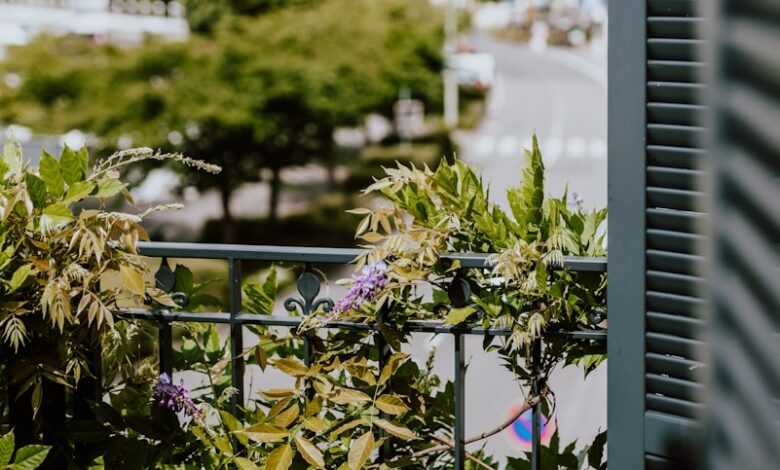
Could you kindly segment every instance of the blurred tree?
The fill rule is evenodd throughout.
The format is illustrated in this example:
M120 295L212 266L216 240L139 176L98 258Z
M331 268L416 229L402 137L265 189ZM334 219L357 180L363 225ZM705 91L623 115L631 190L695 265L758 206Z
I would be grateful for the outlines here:
M101 151L132 145L146 145L199 157L224 167L218 176L187 172L182 175L200 189L216 188L221 194L225 220L225 239L232 239L231 195L242 183L259 180L262 168L271 170L269 217L277 217L281 168L318 159L327 161L332 154L332 133L337 126L357 124L369 111L389 114L401 88L408 88L432 110L441 109L441 29L437 11L417 0L322 0L314 3L277 9L257 17L226 15L209 36L194 35L185 43L168 43L151 39L140 47L129 49L90 44L86 40L43 37L28 46L10 49L7 63L0 64L0 74L14 73L22 80L16 89L0 81L0 122L16 122L44 132L64 132L74 128L97 135ZM247 1L238 3L272 4L276 1Z

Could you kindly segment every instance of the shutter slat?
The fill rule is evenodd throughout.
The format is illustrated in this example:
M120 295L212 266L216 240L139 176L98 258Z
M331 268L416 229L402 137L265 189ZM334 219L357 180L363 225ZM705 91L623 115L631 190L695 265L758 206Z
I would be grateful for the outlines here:
M648 135L648 142L651 144L686 147L701 147L706 137L706 132L705 128L697 126L674 125L668 124L655 124L651 123L647 125Z
M698 57L697 52L700 47L704 45L704 41L691 39L648 39L647 44L648 59L653 60L697 61Z
M697 149L658 145L648 145L647 150L648 164L655 166L659 166L690 169L698 169L702 167L704 157L706 157L706 152L702 149Z
M677 210L665 208L653 207L649 207L646 211L648 226L657 229L694 233L697 231L698 226L702 225L707 222L708 218L705 213L694 211Z
M647 267L655 271L662 271L670 273L693 275L702 274L705 268L705 260L702 256L656 250L647 250Z
M649 249L688 254L697 254L701 249L701 244L704 239L701 235L684 232L656 229L647 229L647 248Z
M646 295L646 305L649 310L690 317L699 316L704 305L704 301L697 296L688 296L675 294L667 292L648 291Z
M697 170L661 167L657 166L647 166L647 184L653 186L692 191L700 188L704 176L706 176L704 172Z
M695 104L701 99L702 94L706 92L706 87L702 84L678 82L656 81L649 81L647 84L647 97L650 102L660 102L686 104Z
M665 38L688 39L695 38L697 33L707 26L703 19L698 17L650 16L647 21L647 33L649 38Z
M697 382L673 378L656 374L648 373L646 376L646 384L648 393L650 393L692 402L696 402L700 399L703 392L703 386Z
M651 186L647 188L647 203L648 207L670 209L680 211L687 211L691 212L703 207L706 200L705 194L697 191L690 191Z
M696 355L704 344L700 341L681 337L669 334L664 334L652 332L646 334L647 350L661 354L669 354L692 360L695 360Z
M691 339L699 337L705 325L702 320L685 316L649 311L647 314L647 326L652 331L667 335L672 335Z
M705 121L708 108L705 106L688 104L666 103L660 103L650 102L647 108L647 119L649 123L658 124L666 124L688 126L698 126Z
M703 62L680 61L654 60L649 60L647 63L647 79L653 82L677 82L690 84L697 81L707 72L706 66Z
M646 357L648 367L646 370L658 375L662 375L689 381L695 381L700 373L702 364L699 362L676 356L664 353L647 352Z
M685 400L681 400L669 397L651 394L646 394L647 408L654 411L690 418L699 418L704 409L703 405Z
M647 14L650 16L660 16L683 17L693 17L697 15L698 11L695 0L648 0L647 5Z
M705 285L704 281L701 277L679 274L656 271L647 271L647 286L648 290L652 290L672 293L681 295L694 296L700 295Z

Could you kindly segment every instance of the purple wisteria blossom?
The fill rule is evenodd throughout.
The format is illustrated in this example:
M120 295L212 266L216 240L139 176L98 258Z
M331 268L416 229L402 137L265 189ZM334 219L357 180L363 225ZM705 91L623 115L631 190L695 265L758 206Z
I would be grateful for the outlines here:
M364 302L369 301L386 285L388 278L386 274L387 268L387 264L382 261L365 266L361 271L359 275L353 276L354 282L347 294L338 301L333 309L338 313L359 309Z
M183 385L177 385L173 384L170 377L166 372L160 375L159 380L153 390L152 398L153 402L176 413L180 412L187 416L195 418L200 416L201 412L190 396L188 391Z

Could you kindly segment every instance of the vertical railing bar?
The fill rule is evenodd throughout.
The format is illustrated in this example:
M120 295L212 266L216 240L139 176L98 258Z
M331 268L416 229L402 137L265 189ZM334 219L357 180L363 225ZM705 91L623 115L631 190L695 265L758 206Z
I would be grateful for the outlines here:
M389 345L381 332L381 325L385 323L387 319L387 309L384 305L379 311L377 317L377 329L374 333L374 340L378 355L378 366L380 374L383 369L388 362L391 353ZM386 440L379 450L379 463L381 464L393 456L391 454L390 441ZM386 432L380 429L380 435L385 436ZM380 413L380 417L384 417L385 413ZM393 378L388 379L388 386L391 379Z
M159 370L160 374L166 374L172 378L173 370L173 348L172 325L167 319L160 319L158 326L158 342Z
M531 470L541 470L541 401L539 399L532 408L532 417L531 421L532 431L532 443ZM540 391L539 375L541 354L541 341L537 339L532 342L532 351L531 366L532 380L531 395L538 398Z
M464 335L459 332L453 333L454 345L454 403L455 407L454 414L455 419L453 440L454 466L454 470L464 470L466 458L465 445L465 376L466 372L465 359L465 348Z
M230 350L232 367L231 368L231 381L232 385L237 391L233 401L233 410L237 415L244 403L244 373L243 346L243 331L242 324L236 320L241 310L241 260L234 258L229 258L229 303L231 323L230 324Z

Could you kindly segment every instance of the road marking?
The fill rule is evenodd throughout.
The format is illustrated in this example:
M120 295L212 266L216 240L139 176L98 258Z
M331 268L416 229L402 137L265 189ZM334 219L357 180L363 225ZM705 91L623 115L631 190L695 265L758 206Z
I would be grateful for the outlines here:
M569 158L576 159L581 159L585 157L587 146L586 140L575 136L574 138L570 138L567 142L566 153Z
M500 140L498 146L498 153L501 158L510 158L518 154L520 150L520 142L518 138L514 136L503 136Z
M553 167L560 159L579 160L585 159L604 160L607 156L607 146L604 138L594 138L588 139L581 137L575 136L564 139L553 137L540 139L539 143L544 162L547 167ZM531 149L532 143L530 138L521 139L514 135L495 136L491 135L482 135L465 142L466 149L463 154L474 163L496 159L509 160L522 157L524 149Z

